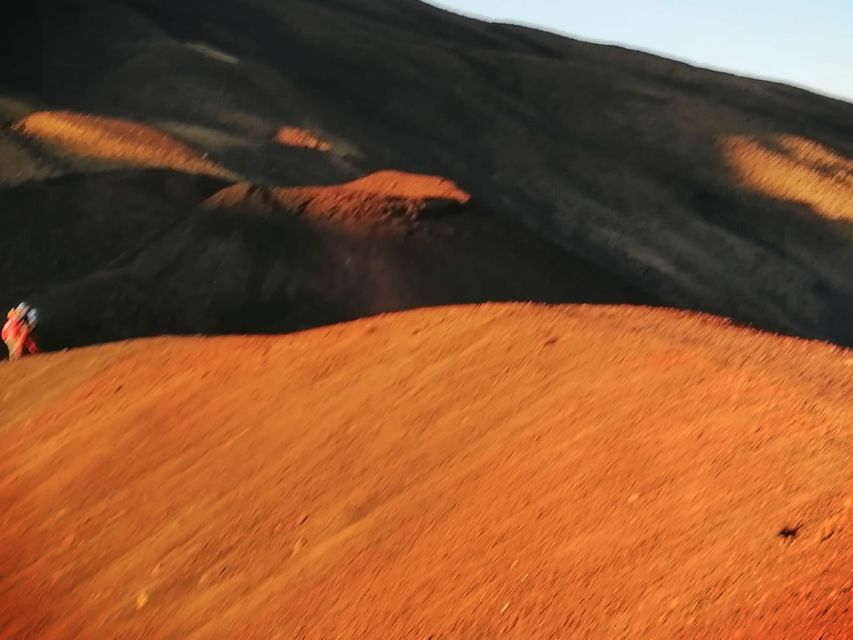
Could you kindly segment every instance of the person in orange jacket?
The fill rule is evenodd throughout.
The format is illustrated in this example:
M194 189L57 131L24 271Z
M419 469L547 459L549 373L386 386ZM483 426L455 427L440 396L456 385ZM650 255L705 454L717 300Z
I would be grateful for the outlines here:
M7 312L7 319L2 329L2 339L8 350L10 360L16 360L26 355L37 353L38 348L32 336L32 332L36 323L36 312L24 302Z

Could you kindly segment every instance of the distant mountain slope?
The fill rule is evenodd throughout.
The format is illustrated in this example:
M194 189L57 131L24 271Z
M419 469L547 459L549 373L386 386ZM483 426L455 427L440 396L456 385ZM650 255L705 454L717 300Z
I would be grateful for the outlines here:
M471 194L479 209L537 234L569 255L666 305L713 312L773 330L853 344L853 105L789 87L712 72L625 49L588 44L520 27L487 24L450 14L413 0L246 1L170 0L59 0L42 4L29 23L39 25L38 38L18 38L13 59L33 66L29 76L18 68L0 92L18 101L4 112L9 125L34 110L61 109L149 123L204 153L243 181L274 187L339 183L385 169L444 176ZM106 168L53 149L42 149L9 128L0 143L14 159L28 152L47 164L3 161L2 179L9 183L69 171L91 171ZM275 140L282 127L297 129L326 142L328 149L283 145ZM799 185L788 189L788 175Z

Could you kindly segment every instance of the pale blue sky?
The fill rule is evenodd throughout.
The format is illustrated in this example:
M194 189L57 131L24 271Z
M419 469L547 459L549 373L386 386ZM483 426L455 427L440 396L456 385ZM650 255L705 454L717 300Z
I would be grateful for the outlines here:
M731 71L743 75L783 81L853 102L853 0L434 0L433 4L462 13L499 21L535 26L590 41L614 43L688 61L703 66Z

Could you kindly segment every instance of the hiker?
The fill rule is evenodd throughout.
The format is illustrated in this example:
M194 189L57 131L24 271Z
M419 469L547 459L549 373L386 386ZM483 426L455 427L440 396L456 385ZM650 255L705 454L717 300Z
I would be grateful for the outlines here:
M8 350L10 360L16 360L26 355L38 353L38 348L32 336L32 332L37 323L37 311L25 303L21 303L7 313L7 319L2 329L2 339Z

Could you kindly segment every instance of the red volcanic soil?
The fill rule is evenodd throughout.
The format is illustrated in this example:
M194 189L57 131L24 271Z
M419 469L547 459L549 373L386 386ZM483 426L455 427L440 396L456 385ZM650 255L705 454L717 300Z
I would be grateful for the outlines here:
M449 180L435 176L412 174L396 171L381 171L344 184L327 186L289 187L265 187L243 183L232 185L213 195L205 204L210 208L225 208L284 209L300 212L313 218L340 220L383 220L389 217L397 216L416 218L425 212L465 204L470 201L470 195Z
M333 147L331 144L322 140L309 131L294 127L281 127L277 131L274 137L275 141L286 146L301 147L324 152L331 151Z
M0 408L0 638L80 638L817 638L853 638L853 354L845 349L751 332L710 318L644 308L504 306L448 307L375 318L283 337L145 340L0 364L4 401Z
M110 118L63 111L44 111L34 113L17 122L13 127L20 133L55 146L69 155L116 161L134 166L164 168L219 177L230 176L229 172L208 160L201 154L154 127L122 119Z

